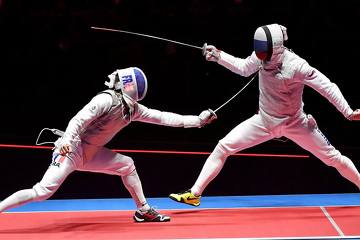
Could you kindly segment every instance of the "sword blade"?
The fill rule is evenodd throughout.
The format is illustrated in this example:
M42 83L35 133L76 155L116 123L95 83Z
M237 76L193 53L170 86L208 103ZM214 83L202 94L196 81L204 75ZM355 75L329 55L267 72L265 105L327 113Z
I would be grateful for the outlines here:
M196 46L194 45L168 39L151 35L134 32L117 29L106 28L98 27L93 27L92 25L91 29L97 30L104 31L116 32L123 33L140 36L155 39L160 40L177 44L190 47L192 48L201 49L202 51L203 47Z

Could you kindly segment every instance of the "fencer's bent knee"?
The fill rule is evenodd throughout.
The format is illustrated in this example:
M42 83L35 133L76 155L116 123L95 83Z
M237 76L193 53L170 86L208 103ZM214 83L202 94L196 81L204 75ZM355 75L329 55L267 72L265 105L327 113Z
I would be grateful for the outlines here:
M130 174L131 173L135 170L135 165L133 159L131 157L127 157L127 156L122 158L122 166L116 170L121 176L125 176Z
M322 159L325 164L332 167L337 168L335 169L342 168L346 168L346 161L345 157L341 155L341 153L337 150L333 150L331 154L323 159Z
M223 153L226 157L232 154L233 154L233 149L232 147L227 145L223 139L221 140L220 140L216 146L216 150L217 149Z
M58 187L44 186L43 186L39 183L37 183L33 188L35 192L35 193L34 201L41 201L45 200L49 198L56 192L57 188Z

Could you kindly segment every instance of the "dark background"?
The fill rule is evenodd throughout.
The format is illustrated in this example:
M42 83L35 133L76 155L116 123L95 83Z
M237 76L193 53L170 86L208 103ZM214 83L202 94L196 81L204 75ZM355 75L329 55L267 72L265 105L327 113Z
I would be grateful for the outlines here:
M288 46L337 84L353 109L360 107L358 92L359 78L357 73L360 48L355 35L358 30L359 5L357 0L333 1L294 1L236 0L210 1L205 0L175 1L94 0L84 1L59 0L55 1L43 0L36 1L0 0L0 40L1 120L0 143L33 145L40 130L45 127L65 129L70 118L99 91L105 89L104 82L113 69L134 66L140 67L146 73L149 83L148 95L141 103L152 108L184 114L199 114L203 109L210 108L215 109L237 92L248 80L215 63L205 61L200 50L161 41L118 33L92 31L91 26L114 28L154 35L199 46L207 42L235 56L245 57L251 54L253 33L257 27L265 24L278 23L287 27L289 37ZM204 195L238 195L357 192L357 188L341 177L336 171L311 155L306 159L251 157L230 157L221 173L206 191ZM184 129L164 127L140 123L133 123L119 134L108 144L109 148L193 151L212 151L218 141L236 125L254 114L258 107L258 83L254 82L233 101L218 112L218 121L201 129ZM134 158L147 196L165 196L169 193L191 187L207 156L140 154L127 154ZM304 93L305 111L312 114L331 143L360 167L359 122L349 122L325 99L307 86ZM30 187L39 180L50 162L51 150L26 150L0 148L1 173L0 184L1 199L19 189ZM75 172L52 198L88 198L125 197L129 196L118 177L91 173ZM282 142L272 140L243 152L251 153L309 154L290 141Z

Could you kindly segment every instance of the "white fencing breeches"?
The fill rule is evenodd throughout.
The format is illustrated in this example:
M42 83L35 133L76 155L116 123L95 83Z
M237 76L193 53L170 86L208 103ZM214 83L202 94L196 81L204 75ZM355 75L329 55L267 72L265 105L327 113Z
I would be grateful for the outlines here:
M143 192L141 183L135 168L134 162L130 157L114 152L107 148L91 146L84 144L82 146L66 156L63 156L54 150L52 162L40 182L34 185L32 189L26 189L16 192L4 200L0 204L0 212L34 201L41 201L47 199L53 195L58 189L70 173L76 170L102 173L121 176L122 181L134 200L138 208L143 206L146 202Z
M341 175L356 185L360 190L360 174L351 160L344 156L332 146L318 128L314 119L309 115L302 114L296 118L285 122L280 125L269 128L270 124L266 123L261 115L257 114L241 123L232 130L222 139L219 142L212 153L206 161L197 180L191 189L195 195L201 195L206 187L218 174L221 170L228 156L237 152L256 145L276 137L284 136L290 139L306 150L310 152L317 157L327 165L335 167Z

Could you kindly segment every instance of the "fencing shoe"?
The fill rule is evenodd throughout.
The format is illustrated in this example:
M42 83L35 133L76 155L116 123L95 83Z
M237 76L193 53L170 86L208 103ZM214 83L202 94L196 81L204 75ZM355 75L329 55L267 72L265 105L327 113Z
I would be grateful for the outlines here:
M163 215L157 212L154 208L150 208L150 209L144 212L140 210L137 210L134 215L133 218L135 222L168 222L170 221L170 217L165 215Z
M196 207L200 205L200 200L201 196L196 196L190 191L192 190L186 190L186 191L179 193L173 193L169 195L169 198L175 201L182 203L188 204Z

